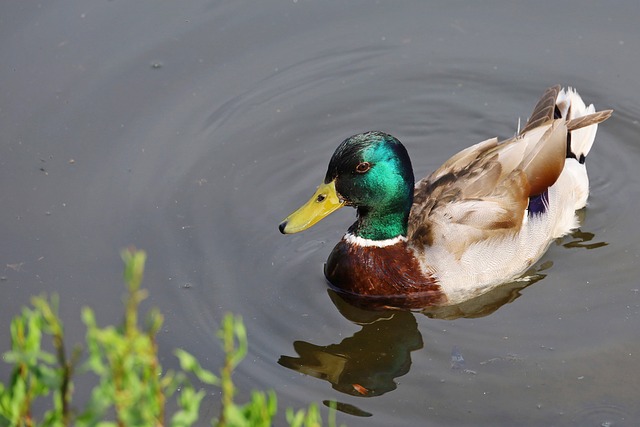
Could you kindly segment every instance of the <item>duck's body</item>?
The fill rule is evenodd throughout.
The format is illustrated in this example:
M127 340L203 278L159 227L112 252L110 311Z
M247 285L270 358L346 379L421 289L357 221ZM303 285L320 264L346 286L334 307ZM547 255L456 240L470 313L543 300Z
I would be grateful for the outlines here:
M527 125L513 138L500 142L495 138L479 143L460 152L429 176L414 185L410 160L402 144L392 136L379 132L370 132L350 137L339 146L331 160L324 183L308 203L280 224L282 233L302 231L341 206L350 205L358 208L358 219L330 254L324 274L335 289L348 294L372 298L381 305L411 308L459 303L518 277L543 255L551 242L577 226L575 211L586 205L589 188L585 159L594 141L597 124L609 118L611 111L596 112L592 104L587 108L579 95L571 89L564 91L557 86L547 90L537 105Z

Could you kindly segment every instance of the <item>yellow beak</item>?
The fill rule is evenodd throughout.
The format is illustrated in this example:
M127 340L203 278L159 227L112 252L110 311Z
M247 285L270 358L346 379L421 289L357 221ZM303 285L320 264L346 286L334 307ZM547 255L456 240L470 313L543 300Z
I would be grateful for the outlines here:
M290 234L299 232L309 228L333 212L344 206L346 202L340 199L336 191L335 185L335 181L332 181L328 184L322 184L308 202L290 215L281 222L278 229L284 234Z

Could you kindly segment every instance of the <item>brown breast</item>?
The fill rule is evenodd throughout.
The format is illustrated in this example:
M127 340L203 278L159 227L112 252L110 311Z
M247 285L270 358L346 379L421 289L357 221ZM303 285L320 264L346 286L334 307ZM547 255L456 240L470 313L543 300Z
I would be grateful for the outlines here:
M434 277L423 274L415 257L404 241L393 245L382 247L355 245L342 239L335 247L328 258L325 268L325 276L334 288L353 303L373 308L390 307L414 309L443 304L447 299Z

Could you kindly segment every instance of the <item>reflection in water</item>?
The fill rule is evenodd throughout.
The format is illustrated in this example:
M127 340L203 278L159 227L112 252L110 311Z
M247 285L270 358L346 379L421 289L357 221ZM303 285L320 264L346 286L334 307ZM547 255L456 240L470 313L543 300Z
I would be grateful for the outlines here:
M368 310L351 304L335 291L328 290L331 299L341 314L350 321L362 326L362 329L339 343L322 346L302 341L296 341L293 345L298 357L281 356L278 363L287 368L330 382L334 389L350 395L366 397L378 396L397 388L394 379L407 373L411 365L410 353L424 346L413 312L396 310ZM506 285L472 300L455 306L442 307L425 310L424 314L432 318L453 319L461 317L478 317L485 316L493 312L499 307L517 298L523 288L544 277L540 271L551 266L549 262L523 280Z
M541 272L552 267L553 261L547 261L527 271L520 279L502 285L489 292L474 298L455 305L428 307L421 311L428 317L440 319L451 320L459 318L477 318L486 316L492 313L505 304L510 303L521 296L521 291L532 284L538 282L547 276Z
M423 347L422 338L418 330L416 320L411 312L401 311L367 311L350 305L334 292L329 291L332 300L340 312L349 320L362 326L361 330L337 344L321 346L297 340L293 345L299 357L280 356L278 364L305 374L329 381L334 389L350 395L368 397L381 395L396 388L395 378L407 373L411 365L410 352Z
M609 245L607 242L591 242L594 238L596 234L589 232L584 232L578 229L573 232L569 235L575 239L563 244L563 246L567 248L577 248L594 249Z
M350 415L362 417L368 417L372 416L372 414L361 409L353 405L347 403L330 400L323 400L324 405L330 408L334 408L339 411Z
M592 242L596 235L591 232L585 232L579 228L572 231L564 240L573 239L567 242L560 241L563 247L568 248L576 248L595 249L608 245L608 243L603 241L597 242ZM576 211L580 225L584 223L586 212L586 208Z
M277 363L288 368L330 382L335 390L354 396L369 397L378 396L397 388L394 379L408 373L411 365L411 352L423 347L423 341L413 313L409 311L393 310L370 310L353 305L340 294L332 290L328 290L329 295L338 310L345 318L362 327L360 331L336 344L322 346L302 341L294 341L293 346L299 357L281 356ZM433 308L421 312L431 318L452 319L463 317L480 317L488 315L503 305L516 299L523 288L545 277L540 271L551 267L552 262L546 262L521 280L500 287L486 294L458 305ZM341 405L338 401L338 409L342 411Z

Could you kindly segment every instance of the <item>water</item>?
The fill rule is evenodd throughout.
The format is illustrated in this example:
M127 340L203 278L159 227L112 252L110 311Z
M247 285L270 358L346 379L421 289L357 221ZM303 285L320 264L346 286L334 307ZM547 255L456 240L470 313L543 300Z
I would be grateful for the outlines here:
M636 425L640 417L637 407L640 297L637 210L640 205L638 68L640 55L637 21L640 5L630 1L603 6L574 1L532 5L509 2L479 3L460 8L449 2L322 2L304 1L222 2L103 1L4 4L0 16L1 145L0 150L0 237L0 321L1 349L8 349L8 322L35 293L58 292L70 342L83 340L80 306L94 306L100 323L117 322L121 317L120 248L133 244L150 252L145 284L152 294L145 307L158 306L167 317L159 340L164 366L175 367L172 348L185 347L212 370L219 366L221 351L214 335L224 311L242 314L249 330L250 352L234 377L246 398L250 388L274 388L283 407L333 400L340 401L339 421L351 426L392 425ZM537 265L536 284L512 284L483 301L474 301L454 312L370 314L344 305L327 289L321 270L327 256L354 216L345 208L303 234L283 237L276 224L310 195L323 177L334 146L350 134L373 129L390 132L406 144L418 178L424 176L458 150L486 138L512 136L519 118L525 119L545 87L558 83L575 86L587 101L616 112L600 129L588 162L592 191L580 232L555 244ZM214 395L203 403L208 416L219 410ZM452 353L464 358L464 369L452 369ZM8 379L8 366L1 366L0 375Z

